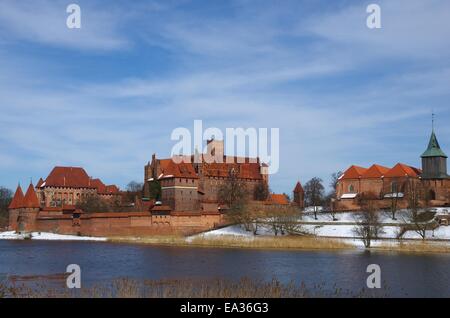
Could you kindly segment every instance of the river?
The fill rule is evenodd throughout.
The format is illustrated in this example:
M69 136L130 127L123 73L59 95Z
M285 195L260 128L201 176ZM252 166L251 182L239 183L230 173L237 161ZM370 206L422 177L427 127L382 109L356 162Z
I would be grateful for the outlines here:
M127 277L137 279L211 279L215 278L236 279L246 277L262 280L270 280L274 278L282 282L304 282L306 286L323 285L326 290L331 292L335 287L354 293L366 288L366 269L369 264L378 264L381 268L381 275L384 287L379 290L367 290L370 295L396 297L450 297L450 254L415 254L376 252L367 252L360 250L338 251L298 251L201 248L167 247L99 242L14 241L0 241L0 276L44 276L64 273L68 264L77 264L81 266L83 286L110 281L111 279Z

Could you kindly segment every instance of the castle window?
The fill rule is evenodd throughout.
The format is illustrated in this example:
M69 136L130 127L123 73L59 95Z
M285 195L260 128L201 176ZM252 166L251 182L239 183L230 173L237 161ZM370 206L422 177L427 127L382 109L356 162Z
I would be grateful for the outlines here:
M436 195L435 191L431 190L429 192L429 200L436 200Z
M398 183L396 182L392 182L391 185L391 189L392 193L398 193Z

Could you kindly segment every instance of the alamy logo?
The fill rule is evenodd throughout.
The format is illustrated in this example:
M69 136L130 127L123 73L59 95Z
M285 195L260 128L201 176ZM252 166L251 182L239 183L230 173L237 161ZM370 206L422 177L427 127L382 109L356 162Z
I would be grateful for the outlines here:
M367 6L366 11L366 12L370 14L367 18L366 23L367 27L370 29L380 29L381 27L381 7L377 4L371 4Z
M72 289L77 288L75 289L80 289L81 287L81 269L79 265L75 264L71 264L67 266L66 271L66 272L71 274L66 278L66 284L67 288Z
M365 272L370 273L366 281L367 287L370 289L380 289L381 287L381 269L379 265L375 264L369 264Z
M69 4L67 7L66 12L70 14L67 18L66 23L67 27L70 29L80 29L81 27L81 9L79 5L77 4Z
M171 154L173 162L178 163L186 162L203 163L223 163L224 159L226 163L232 163L257 162L257 158L268 166L267 173L272 174L278 172L279 166L279 128L270 128L270 141L269 138L269 128L226 128L225 136L219 128L213 127L208 128L203 131L203 124L201 120L194 120L193 136L188 128L181 127L174 129L171 135L171 140L178 141L172 148ZM206 140L208 143L204 150L203 144Z

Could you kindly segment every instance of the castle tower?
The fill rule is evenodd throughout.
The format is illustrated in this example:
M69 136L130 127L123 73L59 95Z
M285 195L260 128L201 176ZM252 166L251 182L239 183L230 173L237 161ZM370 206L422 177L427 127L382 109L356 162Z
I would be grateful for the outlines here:
M296 186L293 191L294 203L297 206L301 208L304 208L304 190L300 182L297 182Z
M24 207L24 194L19 184L18 186L15 193L13 198L9 206L8 205L9 215L9 229L15 231L19 230L18 229L18 222L20 210Z
M438 141L433 126L433 128L429 143L427 150L421 155L422 161L422 168L423 172L421 177L424 179L446 179L450 177L447 174L447 157L445 153L441 149Z
M269 183L269 167L266 163L262 163L261 165L260 172L262 176L264 182L268 185Z
M40 209L39 199L38 198L32 183L31 182L23 199L23 207L24 208L20 209L18 220L18 229L20 232L25 231L32 231L36 229L36 219Z
M207 155L211 156L219 160L220 163L223 160L224 152L224 141L222 140L215 140L213 137L211 140L207 140Z

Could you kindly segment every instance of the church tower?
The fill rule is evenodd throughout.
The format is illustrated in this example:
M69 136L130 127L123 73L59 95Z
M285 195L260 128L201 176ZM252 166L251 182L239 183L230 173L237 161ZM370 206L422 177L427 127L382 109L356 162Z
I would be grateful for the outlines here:
M423 172L421 177L424 179L446 179L450 177L447 174L447 156L441 149L438 141L433 126L433 128L429 143L427 150L421 155L422 161L422 168Z

